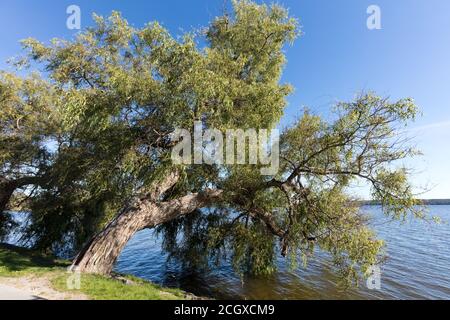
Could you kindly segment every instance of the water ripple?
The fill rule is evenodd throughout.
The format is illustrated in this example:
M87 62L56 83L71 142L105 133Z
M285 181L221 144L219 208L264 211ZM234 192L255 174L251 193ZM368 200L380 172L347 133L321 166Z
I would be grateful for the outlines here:
M450 299L450 224L434 225L421 221L409 220L404 223L390 222L383 216L378 207L367 207L366 211L372 215L374 227L379 237L386 241L388 260L382 267L381 290L369 290L363 285L356 289L343 291L338 288L336 275L332 271L327 254L319 254L317 258L309 263L308 269L288 270L281 259L279 259L279 271L270 278L257 278L247 277L243 283L228 264L210 272L187 272L175 263L166 263L167 256L160 250L160 241L148 230L138 233L127 246L118 261L116 271L132 274L165 285L182 288L195 294L230 299ZM445 221L450 222L450 206L430 206L431 214L439 216Z

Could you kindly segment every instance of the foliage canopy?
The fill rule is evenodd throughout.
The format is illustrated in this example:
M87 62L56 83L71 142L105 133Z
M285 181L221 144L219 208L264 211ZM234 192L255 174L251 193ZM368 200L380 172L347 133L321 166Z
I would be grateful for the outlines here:
M423 212L414 198L406 169L394 164L398 161L418 154L401 134L400 129L416 117L418 110L411 98L392 102L371 93L361 94L352 101L336 104L336 121L327 121L307 110L281 137L279 174L269 177L261 176L255 165L192 165L174 166L170 160L172 142L169 135L177 128L192 128L195 121L202 121L204 128L229 129L274 128L282 116L291 87L280 80L286 60L282 49L299 35L298 23L280 6L259 5L249 1L233 1L234 13L215 18L206 29L175 39L157 22L135 29L115 11L109 18L94 16L96 24L70 40L54 39L48 46L34 39L23 40L28 55L16 65L40 69L42 73L23 78L4 72L0 77L0 154L2 183L18 182L23 177L40 178L14 186L27 190L31 220L26 229L24 239L32 240L34 247L44 250L77 249L102 228L132 199L146 194L163 181L169 172L178 171L181 177L160 200L174 199L211 188L223 190L222 197L211 205L158 226L158 231L164 235L164 248L187 265L204 265L230 256L237 272L267 275L273 272L278 251L295 265L299 259L307 260L317 247L328 252L345 279L354 280L379 260L383 244L368 227L368 222L351 193L351 187L357 180L365 180L371 185L373 198L380 201L386 214L399 219L410 213L421 217ZM0 223L7 220L5 212Z

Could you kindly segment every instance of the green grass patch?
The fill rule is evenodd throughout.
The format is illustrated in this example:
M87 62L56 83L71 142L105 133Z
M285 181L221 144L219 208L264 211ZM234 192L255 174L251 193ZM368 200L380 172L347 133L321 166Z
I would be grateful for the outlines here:
M15 277L30 274L40 274L58 270L64 270L69 264L69 262L61 260L55 259L52 257L43 255L39 253L27 249L5 244L0 244L0 277Z
M176 289L165 288L139 278L130 276L121 276L116 278L97 275L80 274L80 289L70 290L68 284L68 278L74 275L67 272L67 268L70 264L68 261L60 260L26 249L4 244L0 244L0 277L15 277L28 276L32 275L49 279L54 289L63 292L81 293L94 300L170 300L189 299L188 295L183 291Z
M80 290L72 290L72 292L85 294L95 300L172 300L185 299L185 295L182 291L174 289L163 288L152 283L133 279L131 284L128 284L121 280L95 275L86 275L82 274L80 278ZM67 290L67 280L70 274L63 274L53 279L52 282L53 286L58 290L62 291Z

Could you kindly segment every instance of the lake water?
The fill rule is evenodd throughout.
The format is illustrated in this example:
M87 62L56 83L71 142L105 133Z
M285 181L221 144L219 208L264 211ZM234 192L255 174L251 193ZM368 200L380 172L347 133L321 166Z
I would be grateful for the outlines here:
M207 272L203 270L186 272L175 262L167 263L167 256L161 251L160 240L149 230L143 231L134 236L121 255L116 266L116 271L135 275L165 286L178 287L197 295L228 299L450 299L450 206L430 206L430 215L442 217L443 224L437 224L411 219L403 223L390 221L381 214L379 206L363 208L374 218L372 224L379 237L386 241L387 260L381 267L381 290L369 290L364 283L358 288L342 291L337 285L337 280L326 255L320 253L310 261L307 268L300 267L296 270L289 270L281 258L279 258L279 271L269 278L245 278L243 282L233 271L228 264Z

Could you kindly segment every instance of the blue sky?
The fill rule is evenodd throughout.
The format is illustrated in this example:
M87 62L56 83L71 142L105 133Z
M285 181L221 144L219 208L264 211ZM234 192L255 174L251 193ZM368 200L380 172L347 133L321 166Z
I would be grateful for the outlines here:
M338 1L322 0L282 0L277 1L289 9L291 14L300 20L304 34L290 47L286 48L288 63L282 80L290 83L297 89L289 98L289 103L282 125L290 123L305 105L326 117L330 115L330 108L335 101L350 99L361 90L372 90L392 98L413 97L423 112L423 117L416 122L411 131L419 148L424 152L424 156L408 163L416 172L414 180L415 185L431 189L422 197L435 198L450 198L450 0L342 0ZM121 11L130 23L138 27L149 21L158 20L175 35L203 26L222 12L225 0L195 0L135 1L115 0L106 1L54 0L29 1L23 0L0 0L0 69L9 69L5 60L20 53L19 40L31 36L45 42L55 37L71 38L77 31L66 29L66 8L73 3L81 8L83 28L90 25L92 12L107 15L113 10ZM373 3L381 8L381 30L369 30L366 26L367 15L366 10Z

